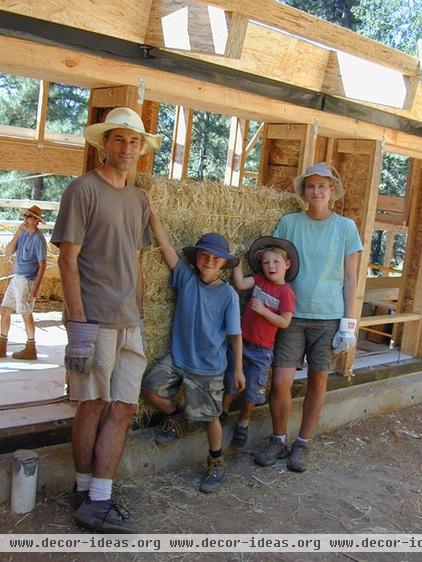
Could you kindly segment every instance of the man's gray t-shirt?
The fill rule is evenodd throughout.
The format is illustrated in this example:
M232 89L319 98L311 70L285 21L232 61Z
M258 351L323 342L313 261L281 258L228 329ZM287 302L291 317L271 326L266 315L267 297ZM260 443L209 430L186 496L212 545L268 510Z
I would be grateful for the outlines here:
M137 270L138 272L137 252L151 242L148 226L149 209L143 193L140 189L134 186L129 186L123 189L116 188L104 179L94 170L72 181L63 194L57 219L51 240L57 247L62 242L69 242L81 246L78 261L82 299L87 319L98 322L102 325L115 328L134 327L139 325L140 316L136 300Z

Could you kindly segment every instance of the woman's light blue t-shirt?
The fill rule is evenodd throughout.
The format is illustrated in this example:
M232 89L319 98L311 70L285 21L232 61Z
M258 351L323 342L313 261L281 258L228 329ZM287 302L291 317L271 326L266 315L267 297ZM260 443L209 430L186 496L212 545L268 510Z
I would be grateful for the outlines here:
M227 349L227 335L241 335L239 297L233 288L227 282L219 285L207 285L202 282L196 270L179 259L171 277L171 286L178 291L172 329L172 342L171 351L174 364L192 374L201 375L215 375L224 373L227 365L226 355Z
M275 229L273 235L290 241L296 246L299 256L300 264L298 277L290 284L296 294L296 305L294 317L313 319L339 319L344 317L344 258L362 250L362 245L356 225L352 220L334 213L324 220L314 220L309 218L306 212L288 214L282 217Z

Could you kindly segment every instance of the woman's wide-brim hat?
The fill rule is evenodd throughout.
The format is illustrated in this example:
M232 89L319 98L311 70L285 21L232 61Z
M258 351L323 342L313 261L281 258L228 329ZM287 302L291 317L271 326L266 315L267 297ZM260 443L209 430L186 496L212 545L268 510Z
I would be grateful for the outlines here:
M33 217L39 220L41 223L46 224L41 214L41 210L38 206L34 205L28 209L23 209L20 211L24 214L29 214Z
M344 190L343 183L337 170L330 164L326 162L321 162L308 167L302 175L296 177L293 183L294 189L298 195L303 196L304 188L304 180L312 175L316 175L329 178L334 183L334 199L335 201L344 196Z
M99 149L102 149L102 138L105 133L114 129L125 129L133 131L140 134L144 138L145 142L141 149L140 154L143 155L152 150L158 149L161 145L161 136L152 134L146 132L142 119L134 110L126 107L119 107L112 110L108 113L104 122L94 124L87 126L84 132L84 137L89 144Z
M184 247L183 252L190 263L195 266L196 264L196 254L199 249L201 249L228 261L223 268L231 268L236 267L239 263L239 259L229 252L229 246L227 240L221 235L217 233L208 233L204 235L196 242L195 246Z
M285 251L290 262L290 266L288 270L286 270L285 281L290 282L296 278L299 270L299 256L296 248L290 241L270 236L264 236L255 240L250 247L247 254L247 260L253 272L257 273L261 271L261 261L259 256L264 251L271 248L277 247Z

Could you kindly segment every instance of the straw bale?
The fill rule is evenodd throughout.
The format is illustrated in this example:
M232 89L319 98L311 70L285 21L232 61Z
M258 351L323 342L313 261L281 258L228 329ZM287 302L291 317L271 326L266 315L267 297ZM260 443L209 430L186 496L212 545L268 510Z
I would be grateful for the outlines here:
M281 215L302 210L302 202L296 195L269 188L258 190L252 187L232 188L218 182L198 182L191 180L170 180L163 178L138 175L138 185L146 190L168 231L173 244L177 252L182 256L182 248L194 244L199 237L208 232L217 232L225 236L229 242L231 251L240 257L244 255L250 244L259 236L271 234ZM175 299L174 291L169 288L169 270L162 257L159 248L154 244L143 252L145 320L148 342L148 359L152 362L164 354L169 348L171 323Z

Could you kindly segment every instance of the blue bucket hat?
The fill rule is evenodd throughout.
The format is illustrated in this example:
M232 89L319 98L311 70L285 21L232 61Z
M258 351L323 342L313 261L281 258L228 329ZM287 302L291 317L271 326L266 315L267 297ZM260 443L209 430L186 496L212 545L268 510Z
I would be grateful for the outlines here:
M204 235L196 242L195 246L190 246L183 248L183 252L190 263L195 266L196 264L196 253L199 249L204 250L216 256L228 260L224 267L225 268L231 268L236 267L239 263L239 259L233 255L229 253L229 246L227 241L221 234L211 232Z

